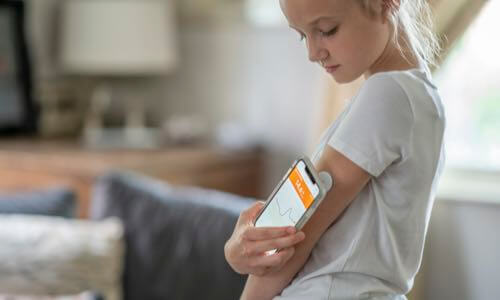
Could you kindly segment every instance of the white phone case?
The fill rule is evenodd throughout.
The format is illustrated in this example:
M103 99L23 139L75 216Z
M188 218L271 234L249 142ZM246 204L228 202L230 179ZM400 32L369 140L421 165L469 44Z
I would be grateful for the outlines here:
M273 191L266 201L265 205L256 218L255 217L254 226L257 221L261 215L266 209L272 200L276 193L277 193L289 176L291 172L298 163L302 160L310 171L310 173L319 187L319 191L318 195L314 198L313 202L300 218L295 225L295 228L298 230L302 229L302 228L313 214L324 198L328 191L326 186L324 182L320 178L319 174L315 169L313 164L307 156L303 156L298 159L294 161L293 165L289 168L285 175ZM332 178L332 187L333 189L334 183Z

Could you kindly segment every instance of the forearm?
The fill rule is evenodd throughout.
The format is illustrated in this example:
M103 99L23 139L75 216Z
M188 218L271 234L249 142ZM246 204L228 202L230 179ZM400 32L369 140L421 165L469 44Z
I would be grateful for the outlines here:
M305 247L297 247L295 255L279 271L260 277L252 275L249 275L242 294L240 300L264 300L271 299L281 293L284 288L288 286L297 273L303 266L308 258L310 251Z
M266 277L258 277L253 275L249 275L247 280L242 294L240 300L271 300L275 296L280 294L282 290L289 284L287 283L275 281L270 281L266 280Z

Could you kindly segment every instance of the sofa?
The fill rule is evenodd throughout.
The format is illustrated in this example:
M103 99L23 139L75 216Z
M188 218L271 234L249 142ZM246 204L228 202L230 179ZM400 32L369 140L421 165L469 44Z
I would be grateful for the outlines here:
M235 273L226 262L224 255L224 244L231 235L241 211L250 206L256 200L220 191L188 186L176 186L138 174L124 171L114 171L99 178L95 184L89 220L74 219L76 204L74 192L67 188L57 188L0 196L0 235L4 241L0 254L4 257L0 266L0 299L18 300L77 299L173 300L180 299L239 299L247 277Z
M225 243L232 233L240 212L251 205L254 199L219 191L187 186L176 186L134 173L116 171L99 178L94 189L90 216L94 221L114 217L119 219L123 222L126 249L125 254L123 278L123 295L125 300L196 299L239 299L246 280L246 276L235 273L226 262L223 249Z

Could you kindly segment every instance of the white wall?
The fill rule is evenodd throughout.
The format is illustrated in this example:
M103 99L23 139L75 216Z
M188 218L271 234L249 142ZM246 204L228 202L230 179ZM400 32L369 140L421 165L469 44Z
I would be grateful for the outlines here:
M155 119L162 120L173 115L195 113L202 115L207 121L212 132L220 123L228 121L237 122L248 128L249 134L258 137L274 154L271 158L267 182L269 183L268 190L276 183L291 162L300 154L309 152L315 140L316 124L313 119L320 114L320 101L325 77L320 69L308 61L304 45L300 42L297 34L287 27L255 27L241 23L213 26L180 24L179 46L181 51L181 68L175 73L150 82L143 87L149 98L148 103ZM38 80L60 77L57 67L58 0L31 1L28 20ZM131 90L128 84L116 84L116 94L120 96L130 94Z
M187 110L186 105L191 109L209 113L213 124L225 120L244 122L268 144L294 151L303 151L303 145L296 142L307 138L311 128L313 112L319 102L322 80L321 71L308 61L303 45L288 28L259 28L233 24L227 27L205 28L194 26L184 28L181 36L182 40L183 66L179 73L165 82L165 109Z
M171 80L165 82L165 90L166 100L163 104L165 113L184 111L192 111L205 112L213 126L224 121L240 122L250 130L250 134L257 137L276 154L270 161L271 166L268 183L273 186L291 162L302 153L306 153L314 138L313 133L317 123L313 121L318 112L323 81L323 77L320 70L308 61L304 48L296 36L286 28L259 28L236 25L234 27L202 28L192 27L184 29L182 36L183 69Z
M31 0L26 1L27 13L26 15L28 42L30 46L31 57L34 64L36 73L35 75L36 79L45 78L51 78L57 75L56 68L56 52L58 25L58 0L45 0L41 1Z
M457 300L481 300L500 299L500 198L497 204L476 202L478 201L455 201L437 200L432 214L426 246L424 253L423 277L423 299L432 300L452 299Z

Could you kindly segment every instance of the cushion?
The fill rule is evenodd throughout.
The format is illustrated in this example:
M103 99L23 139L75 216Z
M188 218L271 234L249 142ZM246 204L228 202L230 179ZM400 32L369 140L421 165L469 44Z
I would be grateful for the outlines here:
M53 187L49 188L13 193L4 193L0 194L0 214L30 214L54 216L58 216L70 218L75 217L76 207L76 201L74 192L70 189L65 187Z
M121 281L124 250L123 229L121 222L116 218L99 221L81 220L72 220L59 217L20 215L0 215L0 291L4 294L31 295L72 295L86 291L99 291L106 299L113 300L121 299Z
M94 196L92 201L91 216L96 219L106 218L111 216L120 218L124 224L127 247L124 280L125 300L194 299L239 299L247 277L234 272L224 258L224 244L232 233L240 212L251 205L255 199L247 198L224 192L196 187L176 186L133 173L115 172L100 178L94 190Z
M0 294L0 300L94 300L99 299L98 296L97 296L92 293L88 292L84 292L76 295L53 296L43 296L21 295L10 295Z

